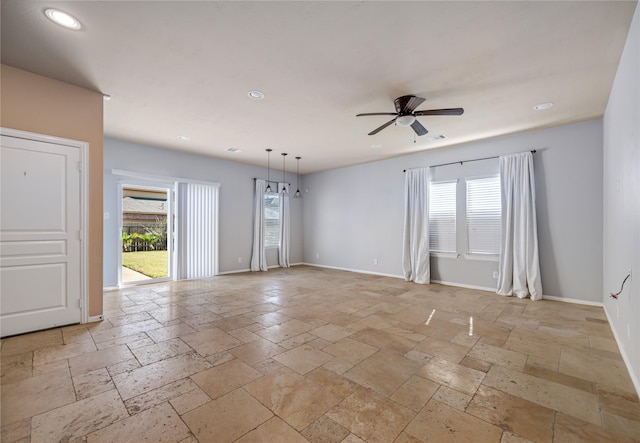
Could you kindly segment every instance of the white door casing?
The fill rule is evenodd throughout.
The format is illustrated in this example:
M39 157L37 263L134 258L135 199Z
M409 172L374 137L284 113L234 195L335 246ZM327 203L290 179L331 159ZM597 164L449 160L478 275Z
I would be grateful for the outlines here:
M12 130L2 128L1 132L0 183L0 335L5 336L87 321L85 264L86 248L84 239L86 214L85 182L86 143Z

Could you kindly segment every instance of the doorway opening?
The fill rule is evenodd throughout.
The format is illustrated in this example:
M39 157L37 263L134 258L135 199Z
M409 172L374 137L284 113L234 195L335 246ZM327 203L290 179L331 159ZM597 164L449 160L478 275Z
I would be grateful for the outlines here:
M120 183L120 216L121 226L119 283L123 285L149 283L173 279L172 253L173 249L172 241L173 237L173 186L167 185L150 186L131 183Z

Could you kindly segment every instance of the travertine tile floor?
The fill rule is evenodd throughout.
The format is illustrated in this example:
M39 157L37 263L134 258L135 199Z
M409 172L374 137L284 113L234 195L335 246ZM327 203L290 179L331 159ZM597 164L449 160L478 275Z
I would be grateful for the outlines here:
M640 405L602 309L550 301L517 300L486 292L435 285L417 285L397 279L300 266L291 269L224 276L204 280L140 286L104 293L105 322L77 325L2 340L1 442L87 441L92 442L398 442L613 442L640 441Z

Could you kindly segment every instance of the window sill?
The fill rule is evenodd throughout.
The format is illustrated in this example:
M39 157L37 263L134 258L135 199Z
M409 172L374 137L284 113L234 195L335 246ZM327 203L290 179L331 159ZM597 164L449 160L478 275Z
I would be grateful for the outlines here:
M487 254L464 254L464 258L467 260L491 261L495 262L499 262L499 255Z
M272 245L268 246L265 246L264 248L265 250L272 249L277 249L280 247L277 245Z
M430 257L447 258L455 259L460 255L456 253L434 252L430 252Z

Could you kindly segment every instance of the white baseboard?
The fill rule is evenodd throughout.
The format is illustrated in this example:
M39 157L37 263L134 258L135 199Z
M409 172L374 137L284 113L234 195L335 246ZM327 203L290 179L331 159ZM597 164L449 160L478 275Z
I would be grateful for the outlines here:
M220 272L216 275L226 275L240 273L251 272L251 269L247 268L247 269L234 270L222 272ZM293 263L289 265L292 266L297 266L305 264L306 263ZM268 269L278 268L281 266L277 265L271 265L273 266L268 266Z
M113 291L121 289L117 286L110 286L108 287L103 287L103 292Z
M621 345L621 341L617 333L615 328L611 327L614 324L610 315L605 305L604 310L608 320L610 326L622 357L633 384L636 390L636 392L640 397L640 380L638 377L638 375L633 372L631 363L629 358L626 352L625 353L625 348Z
M479 290L491 292L495 293L496 289L494 288L483 287L481 286L464 284L460 283L450 282L434 280L431 280L431 283L434 283L448 286L459 287L469 289Z
M603 303L599 302L587 301L578 299L545 295L543 295L543 299L561 302L578 304L599 307L603 307ZM496 293L496 288L491 288L479 286L462 284L458 283L441 281L435 280L431 280L431 283L436 283L449 286L459 287L486 291Z
M561 297L545 295L543 295L543 299L548 300L564 302L592 306L603 307L603 303L599 302L587 301L578 299Z
M252 272L250 268L246 268L248 269L233 270L231 271L220 272L216 275L225 275L241 273ZM281 267L278 265L271 265L273 266L268 266L267 269L271 269ZM255 271L258 272L260 271Z
M103 321L104 319L104 315L99 315L95 316L90 316L88 319L87 323L91 323Z
M234 270L230 271L220 272L216 275L225 275L239 273L249 272L252 270L248 268L246 269Z
M361 270L348 268L338 267L309 263L303 262L299 265L305 265L315 267L338 270L357 273L372 275L404 279L404 277L400 275L389 274L370 271Z

